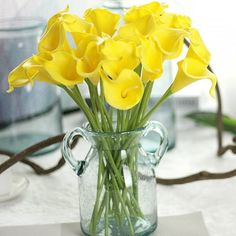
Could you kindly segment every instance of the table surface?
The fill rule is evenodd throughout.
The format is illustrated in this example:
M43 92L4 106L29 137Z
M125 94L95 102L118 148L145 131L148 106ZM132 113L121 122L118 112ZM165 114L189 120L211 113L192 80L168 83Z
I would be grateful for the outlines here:
M78 190L77 177L70 168L66 165L55 173L47 176L36 176L29 167L19 163L14 168L14 172L24 175L29 179L30 184L25 193L13 200L6 202L0 204L0 227L15 225L35 225L57 223L78 222L79 218ZM163 216L185 214L198 211L202 212L208 231L211 236L231 236L236 235L236 206L235 202L236 190L236 177L227 179L200 181L182 185L167 186L157 185L158 199L158 209L159 215ZM205 170L213 172L221 172L230 170L236 168L236 157L230 153L226 153L222 158L216 157L216 134L214 129L200 127L198 126L189 126L188 128L180 130L178 133L176 148L168 152L165 156L157 169L157 175L164 178L171 178L183 176ZM50 166L54 165L60 157L60 150L56 150L55 152L42 156L34 158L33 160L48 168ZM73 114L64 119L64 126L66 130L77 126L81 122L81 118L79 114ZM78 145L75 151L80 153L81 156L85 156L89 145L83 143ZM226 135L226 142L230 141L230 136Z

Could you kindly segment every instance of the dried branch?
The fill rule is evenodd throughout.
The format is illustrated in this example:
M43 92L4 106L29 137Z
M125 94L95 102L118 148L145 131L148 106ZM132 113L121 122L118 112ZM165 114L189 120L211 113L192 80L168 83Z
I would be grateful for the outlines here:
M7 151L3 151L0 153L7 155L11 157L11 158L6 161L1 165L0 166L0 174L18 162L23 160L24 158L29 156L35 152L36 152L44 148L53 144L55 144L62 141L65 134L61 134L61 135L56 136L42 141L29 147L17 154L14 154L12 157L11 153L5 152ZM31 163L31 167L35 169L36 167L36 174L38 170L39 172L40 170L40 168L37 169L37 164L32 164L32 161ZM31 162L29 161L24 161L25 165L26 163L28 164ZM62 165L62 162L58 163L58 164Z
M218 173L213 173L205 171L203 171L187 176L178 178L166 179L157 177L155 181L159 184L165 185L184 184L196 181L207 180L225 179L228 178L236 176L236 169L226 172Z

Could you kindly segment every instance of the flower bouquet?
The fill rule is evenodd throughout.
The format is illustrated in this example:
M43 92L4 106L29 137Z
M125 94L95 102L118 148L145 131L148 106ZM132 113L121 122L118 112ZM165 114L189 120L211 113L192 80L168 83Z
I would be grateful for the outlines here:
M188 85L201 79L209 79L211 83L210 94L213 95L217 77L207 69L210 59L210 55L198 31L191 26L191 21L189 17L166 12L168 6L157 2L153 2L142 6L135 6L126 11L122 19L122 24L119 24L121 16L102 8L88 9L82 18L69 12L69 7L50 18L38 45L38 53L25 60L9 74L9 92L19 87L39 81L48 83L58 86L66 91L79 107L87 118L88 124L82 128L77 128L66 135L62 150L64 156L80 178L80 209L82 231L87 235L146 235L155 230L157 224L156 211L155 168L166 149L167 145L165 129L157 122L148 122L154 111L170 96ZM169 87L151 109L147 109L154 81L162 77L164 61L180 58L177 75ZM70 149L70 145L75 135L81 135L93 144L85 160L79 162L74 158ZM144 151L139 140L150 131L156 132L160 137L160 147L152 153ZM86 83L90 94L91 106L89 106L80 91L81 83ZM184 39L190 43L187 53L183 56Z

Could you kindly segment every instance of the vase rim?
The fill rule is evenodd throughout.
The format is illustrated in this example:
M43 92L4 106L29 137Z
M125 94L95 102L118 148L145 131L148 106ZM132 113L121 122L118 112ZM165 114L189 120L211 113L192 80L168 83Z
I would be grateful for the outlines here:
M8 17L4 18L0 18L0 32L11 32L28 30L32 30L44 27L44 21L42 18L38 17Z
M149 122L147 122L144 126L136 128L131 130L123 131L95 131L91 130L90 124L88 122L84 122L86 123L83 123L82 127L86 133L87 133L91 136L112 136L117 135L121 136L125 135L134 134L136 133L137 134L141 133L146 130L146 129L149 124Z

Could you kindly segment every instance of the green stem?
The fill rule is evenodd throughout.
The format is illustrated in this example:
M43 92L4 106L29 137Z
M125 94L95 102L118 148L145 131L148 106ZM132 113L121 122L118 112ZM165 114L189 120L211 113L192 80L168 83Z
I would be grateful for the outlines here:
M157 108L169 97L172 93L170 89L168 89L162 96L158 101L151 109L142 119L139 124L140 127L141 125L141 127L146 124L146 123L150 118Z
M145 87L144 94L140 103L138 112L136 116L135 115L135 120L133 122L131 129L134 129L138 124L140 120L145 112L147 108L147 107L150 97L153 85L153 82L151 81L149 81L146 85Z

